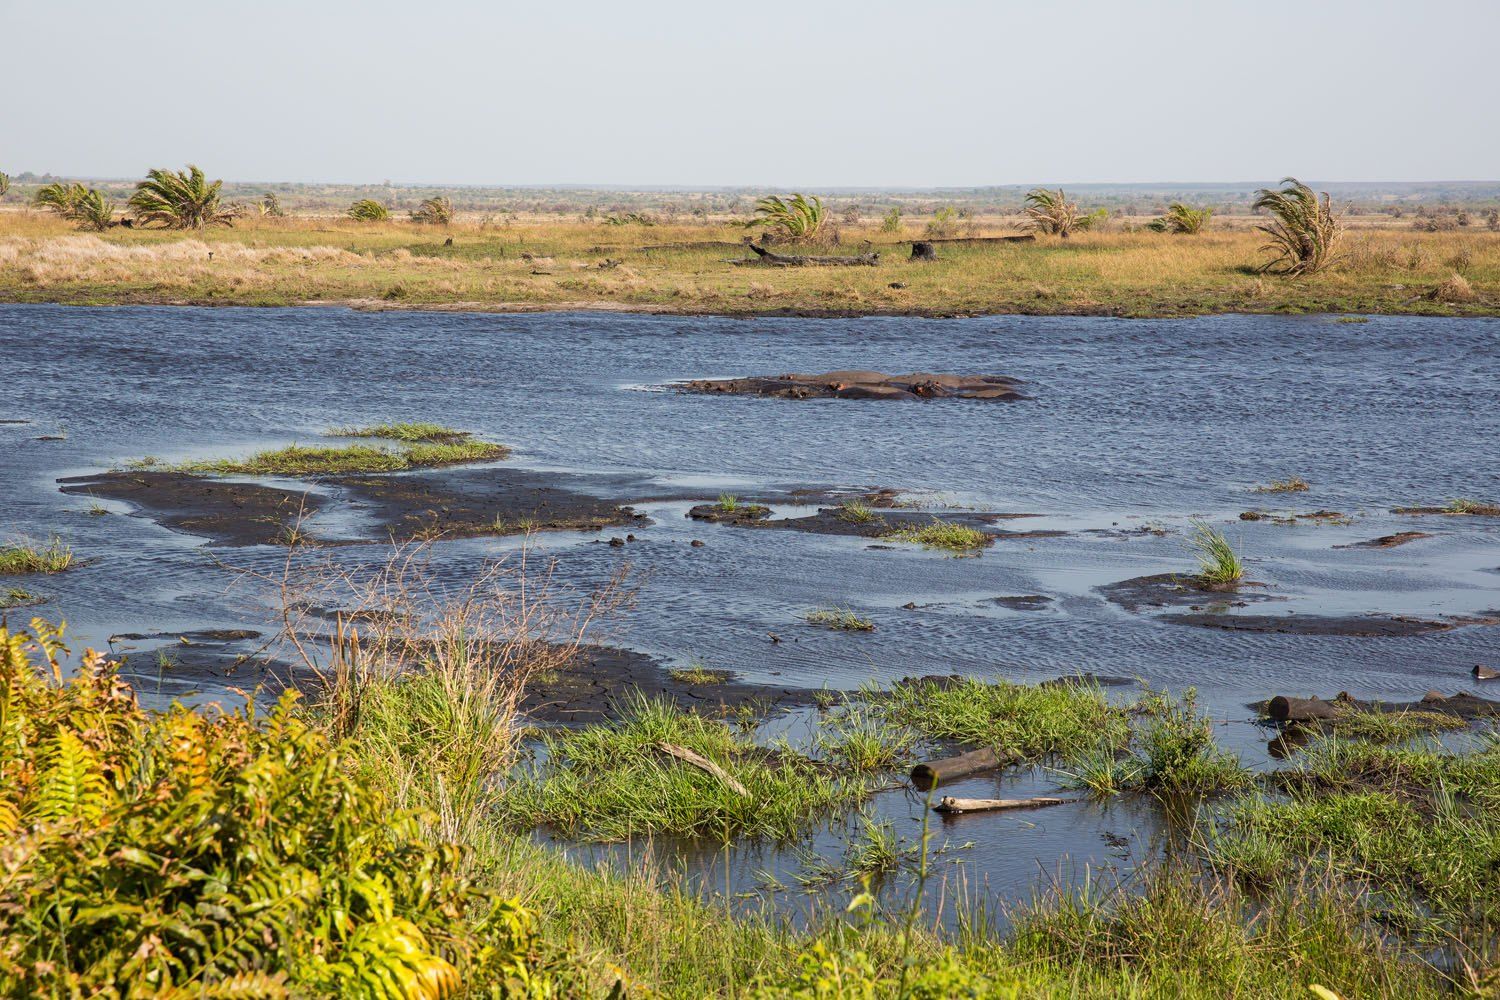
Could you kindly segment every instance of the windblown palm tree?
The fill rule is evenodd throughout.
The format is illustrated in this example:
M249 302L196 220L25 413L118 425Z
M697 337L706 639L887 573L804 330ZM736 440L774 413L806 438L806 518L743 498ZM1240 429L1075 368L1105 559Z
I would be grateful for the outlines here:
M1325 191L1320 197L1296 178L1283 178L1281 190L1259 189L1253 207L1257 210L1267 210L1274 218L1271 224L1256 227L1269 238L1261 249L1274 255L1260 270L1290 275L1312 274L1329 266L1339 259L1338 247L1343 233L1342 221L1333 213L1329 196Z
M220 199L221 179L209 184L202 170L191 163L186 171L176 172L159 168L150 169L146 180L137 183L137 188L128 203L138 220L147 223L157 222L169 228L186 229L202 229L211 225L230 226L238 213L234 207L222 205Z
M53 182L38 189L33 196L33 205L54 211L67 220L75 218L78 203L87 195L87 189L80 183Z
M10 189L11 179L9 175L0 171L0 199L3 199Z
M115 207L114 203L107 200L101 192L96 189L88 189L78 200L73 209L73 218L77 221L79 229L88 231L101 232L107 230L112 224Z
M436 196L422 201L417 209L410 213L411 219L419 223L439 225L447 225L451 223L453 216L451 200L444 196Z
M1176 234L1196 234L1207 228L1213 214L1213 209L1209 207L1195 209L1179 202L1170 204L1167 214L1147 224L1149 229L1158 232L1168 232Z
M827 220L827 212L820 198L816 196L809 198L798 192L785 200L779 196L769 196L759 199L756 204L756 217L745 225L750 226L763 226L776 231L786 239L801 241L812 240L820 234Z
M1096 221L1108 214L1102 209L1088 215L1080 215L1077 203L1068 200L1063 189L1051 190L1037 187L1026 194L1024 212L1026 219L1021 228L1039 233L1067 238L1072 232L1086 230Z
M383 221L388 218L389 212L385 205L372 199L362 199L353 203L346 213L350 218L359 221Z

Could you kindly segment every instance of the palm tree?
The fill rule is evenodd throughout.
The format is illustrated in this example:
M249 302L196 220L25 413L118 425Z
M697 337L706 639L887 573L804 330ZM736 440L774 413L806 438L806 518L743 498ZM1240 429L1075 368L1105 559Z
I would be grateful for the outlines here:
M209 184L202 170L191 163L186 171L176 172L159 168L150 169L146 180L140 181L128 203L142 223L158 222L168 228L185 229L202 229L211 225L231 226L238 211L234 207L222 205L220 199L221 179Z
M76 217L77 204L87 195L87 190L81 183L75 182L70 183L54 182L38 188L33 197L33 205L54 211L64 218L70 220Z
M74 208L73 218L77 221L79 229L87 231L100 232L107 230L112 223L115 206L113 202L106 200L102 193L96 189L88 189L78 200Z
M447 225L451 223L453 215L452 205L450 199L444 196L436 196L422 201L417 209L410 213L411 219L419 223L439 225Z
M786 239L797 241L809 241L818 236L827 220L827 212L820 198L816 196L809 198L798 192L785 200L779 196L768 196L758 200L755 209L757 217L748 222L747 226L763 226L777 231Z
M1176 234L1197 234L1207 227L1214 211L1209 207L1195 209L1179 202L1170 205L1166 214L1146 225L1155 232L1168 232Z
M1039 233L1067 238L1072 232L1087 230L1093 223L1107 216L1107 210L1101 209L1080 217L1077 203L1068 200L1063 189L1051 190L1037 187L1026 194L1024 212L1026 219L1021 228Z
M3 199L10 189L11 184L11 180L10 176L2 171L0 171L0 199Z
M1259 189L1253 209L1267 211L1275 218L1270 225L1256 227L1269 238L1260 250L1274 254L1260 269L1290 275L1313 274L1339 260L1338 245L1344 232L1341 220L1332 212L1330 196L1325 191L1320 197L1295 177L1283 178L1281 190Z
M362 199L353 203L347 212L348 217L357 221L385 221L390 215L385 205L372 199Z

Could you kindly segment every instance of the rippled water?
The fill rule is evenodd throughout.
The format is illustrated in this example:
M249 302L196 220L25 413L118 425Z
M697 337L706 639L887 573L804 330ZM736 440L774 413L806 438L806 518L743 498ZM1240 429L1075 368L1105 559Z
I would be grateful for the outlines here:
M0 306L0 343L9 391L0 400L0 423L0 531L65 537L87 565L35 584L82 637L97 642L112 633L258 623L265 610L201 542L133 516L89 517L87 498L59 495L55 480L148 454L178 460L314 439L331 425L407 418L445 422L514 446L513 465L638 476L710 495L774 484L891 486L933 493L950 503L1041 514L1066 537L1002 542L973 560L908 549L871 552L865 540L697 524L683 518L688 502L642 504L655 522L623 551L565 534L545 540L567 578L597 581L627 558L643 588L636 609L607 625L608 639L675 661L694 660L783 684L842 687L911 674L965 672L1030 680L1084 669L1198 690L1238 746L1258 744L1245 702L1283 691L1402 698L1468 686L1471 664L1500 660L1500 628L1469 627L1410 639L1235 633L1167 623L1108 604L1093 588L1139 575L1192 569L1182 532L1192 515L1225 522L1254 579L1270 584L1285 611L1457 614L1500 608L1500 518L1396 517L1392 505L1500 498L1500 322L1489 320L1235 316L1180 320L1037 318L804 320L602 315L498 315L348 311ZM642 389L676 379L840 368L996 373L1023 377L1032 400L1013 404L790 401L683 395ZM831 603L869 612L878 630L853 637L797 625L797 614ZM458 581L513 541L475 540L438 544L443 572ZM1350 525L1241 523L1233 515L1252 507L1351 513ZM1335 547L1417 526L1437 537L1389 550ZM1293 473L1313 482L1312 493L1273 498L1248 492L1253 485ZM988 598L1024 593L1056 598L1041 611L1006 611ZM235 565L271 567L276 551L238 550ZM1064 822L1039 815L995 824ZM1166 534L1128 533L1150 523Z

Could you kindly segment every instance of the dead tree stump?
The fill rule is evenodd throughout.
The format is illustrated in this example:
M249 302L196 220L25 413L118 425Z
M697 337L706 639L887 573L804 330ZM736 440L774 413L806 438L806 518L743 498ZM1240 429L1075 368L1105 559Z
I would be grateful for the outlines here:
M933 243L926 241L913 241L910 260L937 260L937 254Z

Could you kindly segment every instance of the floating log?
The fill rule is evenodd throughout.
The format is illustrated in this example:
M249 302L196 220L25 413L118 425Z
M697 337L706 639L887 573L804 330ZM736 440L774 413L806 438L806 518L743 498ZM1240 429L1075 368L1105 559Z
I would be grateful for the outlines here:
M920 763L912 768L911 777L913 784L924 790L970 775L996 769L1010 762L1008 758L1002 760L992 748L983 748L953 757Z
M1489 680L1500 679L1500 670L1480 664L1476 664L1471 671L1476 680Z
M718 765L687 748L662 741L656 744L661 751L673 757L710 774L717 778L738 795L749 797L751 793L740 782L731 776Z
M745 245L757 255L757 259L737 259L730 262L739 265L752 265L782 267L824 266L876 266L879 261L879 252L873 252L852 256L782 255L752 244Z
M1295 698L1284 696L1276 696L1271 699L1267 707L1266 714L1272 719L1279 722L1301 722L1331 719L1339 715L1339 710L1334 704L1319 698Z
M959 798L948 796L941 799L935 810L944 813L956 813L1038 808L1063 804L1074 800L1042 796L1025 799L981 799Z
M931 241L913 241L910 259L915 260L936 260L937 256L935 248Z

